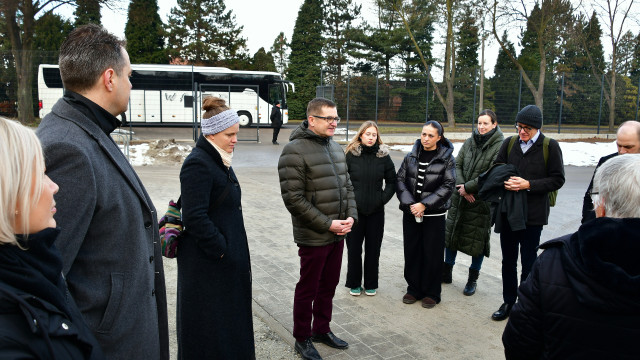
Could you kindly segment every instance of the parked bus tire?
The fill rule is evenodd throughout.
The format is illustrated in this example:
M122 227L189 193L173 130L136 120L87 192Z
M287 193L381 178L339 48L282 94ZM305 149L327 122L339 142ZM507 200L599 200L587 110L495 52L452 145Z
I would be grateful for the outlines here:
M239 111L237 112L239 119L239 123L240 127L249 127L252 123L252 118L251 114L247 111Z

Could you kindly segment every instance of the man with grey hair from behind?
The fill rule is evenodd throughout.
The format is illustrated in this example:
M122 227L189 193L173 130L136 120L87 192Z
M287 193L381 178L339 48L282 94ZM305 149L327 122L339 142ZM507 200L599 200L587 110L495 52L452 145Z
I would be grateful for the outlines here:
M56 242L63 259L63 271L70 291L89 326L109 359L169 359L167 304L156 211L148 194L136 173L109 134L121 124L117 116L127 110L132 85L129 80L132 70L124 42L97 25L91 24L75 28L61 46L59 58L60 74L65 90L64 94L43 119L37 130L44 151L48 176L61 187L56 199L58 211L55 219L61 230Z
M640 251L640 153L611 158L597 170L594 179L592 192L596 218L581 225L577 232L546 242L540 246L544 251L537 259L529 277L519 288L519 301L515 304L502 338L507 359L604 359L638 359L637 341L640 337L640 263L637 258Z

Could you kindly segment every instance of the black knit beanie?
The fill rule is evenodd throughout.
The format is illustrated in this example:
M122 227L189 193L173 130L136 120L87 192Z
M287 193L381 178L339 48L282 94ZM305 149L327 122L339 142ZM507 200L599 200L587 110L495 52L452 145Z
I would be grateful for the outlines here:
M535 105L527 105L517 114L516 119L516 123L520 123L523 124L528 125L536 129L541 129L543 122L542 118L542 114L539 108Z

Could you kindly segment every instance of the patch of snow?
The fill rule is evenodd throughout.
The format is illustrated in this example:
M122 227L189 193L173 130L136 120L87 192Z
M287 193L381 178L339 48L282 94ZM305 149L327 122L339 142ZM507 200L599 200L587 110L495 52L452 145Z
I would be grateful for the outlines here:
M617 151L616 142L598 142L594 143L580 142L564 142L560 141L559 143L563 154L564 165L581 166L596 166L600 158ZM411 151L413 145L393 145L391 149L407 153ZM456 156L463 144L462 142L453 143L454 147L453 155Z

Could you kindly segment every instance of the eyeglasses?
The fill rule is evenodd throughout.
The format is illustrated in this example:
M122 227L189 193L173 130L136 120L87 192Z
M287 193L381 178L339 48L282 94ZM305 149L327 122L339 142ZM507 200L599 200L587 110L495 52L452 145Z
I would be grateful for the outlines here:
M311 116L322 119L326 120L327 122L331 124L332 123L335 121L337 124L340 123L341 119L340 117L328 117L312 115Z
M519 132L522 130L523 130L527 133L531 132L534 129L530 127L524 127L517 125L515 125L516 130Z
M597 191L591 191L590 190L589 195L592 199L594 195L598 195L600 193Z

